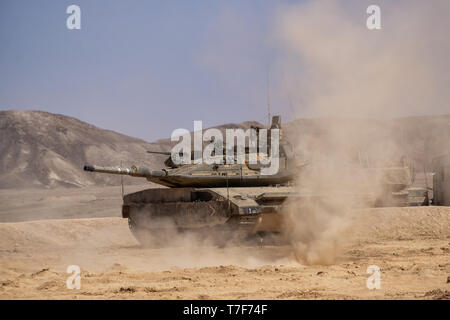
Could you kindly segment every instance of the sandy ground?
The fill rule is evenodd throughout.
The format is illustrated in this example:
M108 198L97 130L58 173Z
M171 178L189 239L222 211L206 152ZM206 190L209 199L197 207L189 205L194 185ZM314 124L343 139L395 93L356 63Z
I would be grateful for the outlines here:
M191 246L154 249L141 248L128 230L127 221L120 218L120 189L116 187L56 190L4 190L0 191L1 208L0 213L1 221L23 221L0 223L0 299L7 299L390 299L450 299L450 207L389 208L357 210L353 213L349 227L343 235L341 253L332 265L303 265L298 262L289 246L250 246L219 248L208 246L201 247ZM78 265L81 269L81 289L67 290L66 281L70 274L65 272L69 265ZM369 290L365 284L370 275L366 271L371 264L381 267L381 289ZM87 216L105 217L99 218L67 219Z

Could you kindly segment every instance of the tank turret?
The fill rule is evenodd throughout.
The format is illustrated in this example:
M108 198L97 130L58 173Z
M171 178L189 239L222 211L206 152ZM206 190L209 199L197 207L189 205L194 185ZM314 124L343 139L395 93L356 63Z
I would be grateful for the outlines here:
M149 181L162 185L175 188L186 187L248 187L267 186L281 184L285 184L293 180L295 175L294 170L286 168L280 168L277 174L271 175L262 175L260 167L243 164L226 164L222 165L212 164L192 164L182 166L178 168L171 168L159 170L151 170L147 167L143 166L133 166L129 168L115 167L105 167L93 165L84 165L84 171L112 174L127 175L135 177L141 177L145 178Z
M295 156L291 146L288 142L281 139L279 142L278 169L274 174L265 174L262 169L268 166L260 163L251 163L249 160L250 156L249 151L249 147L245 148L245 160L243 164L235 163L228 164L224 156L222 164L197 164L193 163L178 165L174 165L171 156L171 152L162 152L148 151L151 153L169 155L169 157L165 162L167 167L160 170L152 170L145 166L133 166L129 168L115 167L105 167L94 165L85 165L83 170L87 171L110 174L129 175L129 176L146 178L148 181L173 188L188 187L253 187L286 184L293 180L298 169L307 163L298 165L294 158ZM272 129L280 129L280 119L278 115L273 117ZM261 154L257 154L254 158L261 158ZM238 148L234 148L235 156ZM269 142L271 130L269 130ZM191 158L195 155L192 153Z
M152 170L146 166L118 167L105 167L94 165L85 165L83 170L98 173L126 175L145 179L169 188L154 188L128 194L123 197L122 216L128 220L131 231L142 245L164 245L168 243L167 235L174 235L166 229L175 229L180 232L188 231L212 237L219 243L242 236L249 237L256 235L278 233L280 229L280 217L278 213L284 200L295 193L290 185L298 171L305 163L297 165L292 146L280 136L278 148L270 144L274 128L277 135L281 127L279 115L272 118L272 126L268 133L266 153L251 153L250 148L245 148L244 162L226 161L226 156L213 154L223 158L220 163L175 163L170 152L150 151L148 152L169 156L165 162L166 167L159 170ZM255 163L249 159L260 159L265 156L273 161L271 149L278 151L277 160L277 170L269 174L263 170L272 165L268 162ZM234 148L235 159L237 156L237 148ZM193 152L190 159L194 158Z

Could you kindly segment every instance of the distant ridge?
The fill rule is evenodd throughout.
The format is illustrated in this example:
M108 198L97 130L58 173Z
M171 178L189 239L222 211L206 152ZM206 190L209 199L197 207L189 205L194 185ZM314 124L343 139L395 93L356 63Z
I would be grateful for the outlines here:
M162 161L145 153L150 146L147 142L111 131L102 129L68 116L39 111L0 111L0 188L14 188L35 187L82 186L100 184L115 184L119 181L117 177L104 175L90 175L82 171L82 167L85 162L102 163L106 165L119 165L121 160L126 164L135 163L135 156L149 163Z

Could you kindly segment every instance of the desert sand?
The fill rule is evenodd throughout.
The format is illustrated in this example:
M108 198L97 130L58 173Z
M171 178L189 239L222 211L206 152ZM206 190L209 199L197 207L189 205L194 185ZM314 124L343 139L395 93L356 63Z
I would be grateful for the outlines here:
M252 246L248 245L219 248L211 246L192 246L161 248L142 248L130 233L126 220L120 217L120 187L92 187L88 188L39 190L1 190L0 229L0 299L450 299L450 207L424 207L361 209L352 211L350 225L342 236L342 246L335 262L329 265L305 265L297 261L290 246ZM78 265L81 270L81 289L68 290L65 281L71 275L65 272L69 265ZM369 265L379 266L381 270L381 288L369 290L366 285ZM128 187L129 193L141 187Z

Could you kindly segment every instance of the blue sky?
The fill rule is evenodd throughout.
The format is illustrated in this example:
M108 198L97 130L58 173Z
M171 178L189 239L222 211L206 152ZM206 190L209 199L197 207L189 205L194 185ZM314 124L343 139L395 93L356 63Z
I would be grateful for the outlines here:
M128 0L0 0L0 110L19 109L34 109L69 115L98 126L150 141L168 137L175 128L193 129L193 120L202 120L205 127L250 120L267 122L266 70L270 75L271 112L281 114L284 122L297 117L319 116L323 115L396 116L449 113L450 41L448 36L450 1L435 0L432 7L422 0L376 0L382 9L383 30L373 32L366 29L366 8L373 0L277 0L206 0L184 1ZM81 7L81 30L68 30L66 26L66 8L73 3Z
M274 1L109 1L51 0L41 1L1 0L0 8L0 109L36 109L73 116L98 126L148 140L166 137L177 127L192 129L193 120L203 120L204 126L248 120L266 121L266 67L270 66L277 53L270 43L270 34L278 3ZM66 25L66 9L71 3L81 7L81 30L67 30ZM274 108L281 102L272 101Z

